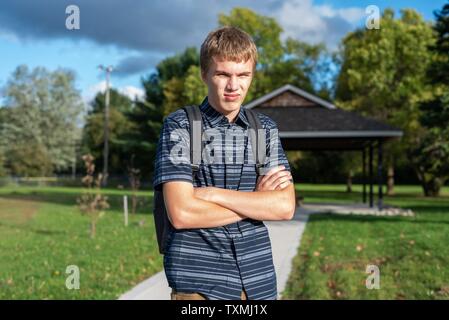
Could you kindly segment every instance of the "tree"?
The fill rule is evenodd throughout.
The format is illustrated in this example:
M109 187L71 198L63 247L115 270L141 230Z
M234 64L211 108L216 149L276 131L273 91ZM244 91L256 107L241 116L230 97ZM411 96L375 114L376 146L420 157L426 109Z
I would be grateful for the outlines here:
M435 11L434 15L435 15L436 22L433 28L437 35L437 40L435 44L431 46L431 50L436 54L436 58L430 66L428 75L432 83L437 84L443 83L448 84L449 82L449 3L446 3L440 11Z
M259 15L247 8L236 7L232 9L229 15L221 14L219 16L219 26L234 26L239 28L251 35L258 49L259 63L261 69L265 69L279 61L282 57L283 53L283 49L280 36L283 30L274 18Z
M61 69L51 72L42 67L38 67L29 72L28 66L22 65L16 68L4 89L5 103L5 109L0 129L1 142L5 158L5 166L9 169L11 174L26 175L24 176L47 174L66 169L72 165L75 154L74 145L79 138L80 130L78 129L79 117L84 108L80 95L74 84L75 78L74 73L68 70ZM36 152L36 158L33 162L33 152Z
M248 33L254 40L258 50L259 60L253 83L246 97L246 101L250 101L274 90L286 84L292 84L312 93L316 93L316 89L321 90L320 95L324 98L330 98L329 92L323 85L329 82L320 83L322 79L327 79L322 75L329 74L329 68L332 60L330 55L323 44L313 45L307 44L297 39L289 38L282 42L281 37L282 29L276 20L270 17L259 15L249 9L243 8L234 8L229 15L219 14L219 23L221 26L228 25L237 27Z
M145 100L147 104L155 107L165 116L178 109L188 103L194 103L198 104L202 101L195 101L189 102L189 98L192 98L195 94L190 93L186 94L185 89L186 76L190 80L194 79L193 86L189 83L189 90L197 88L199 82L201 87L201 79L199 73L195 76L195 70L189 69L193 66L199 66L199 54L197 49L193 47L188 47L181 53L165 59L160 62L156 67L156 72L151 73L149 76L142 78L142 84L145 88L146 94Z
M98 220L104 216L105 210L109 208L108 198L101 194L101 186L103 177L101 173L97 174L97 177L94 176L95 170L94 159L92 155L88 154L82 156L86 170L86 176L82 177L82 182L85 187L82 195L77 198L77 203L82 215L87 215L90 219L91 225L90 236L93 240L96 236L97 224Z
M200 66L192 65L188 70L185 77L184 82L184 95L186 99L186 104L200 104L208 92L207 87L202 80L200 74Z
M126 135L132 149L131 153L136 155L134 161L135 167L140 169L143 178L151 178L155 158L157 141L162 127L163 118L170 113L187 104L199 104L201 101L196 100L202 85L199 72L196 75L196 70L190 67L199 65L199 54L197 48L189 47L183 52L167 58L161 61L156 67L156 71L141 79L142 84L145 90L145 100L135 102L135 108L128 114L128 118L133 122L136 129Z
M419 113L418 102L427 98L431 93L431 89L426 83L426 71L431 61L431 55L428 48L434 41L434 37L431 26L423 20L421 16L413 10L409 9L402 10L400 19L394 19L394 12L388 8L382 13L381 28L377 30L359 29L349 34L343 39L340 58L342 62L341 70L338 77L336 91L337 103L347 109L354 110L400 128L405 132L401 143L386 145L386 161L389 172L393 172L396 160L406 156L406 151L414 146L414 137L419 127ZM393 185L388 183L388 193L393 194Z
M127 142L127 146L128 154L126 158L127 166L131 164L131 160L134 155L132 166L139 169L142 174L142 177L148 179L152 176L153 164L155 159L156 151L156 145L162 125L163 114L162 113L162 109L147 101L137 101L131 112L127 115L129 120L133 123L133 130L125 134L124 138Z
M110 161L109 172L117 174L127 174L123 168L126 168L126 160L129 156L129 150L132 146L126 137L134 131L136 127L134 123L129 119L128 114L132 113L133 103L127 96L120 94L116 89L110 89L109 135L110 143ZM88 150L96 160L97 167L102 165L103 161L104 127L104 120L105 98L103 93L98 93L92 103L92 109L88 112L83 133L84 137L83 140Z
M159 78L162 82L167 81L173 78L173 77L182 78L185 76L190 66L195 65L199 65L199 54L198 50L194 47L187 47L183 52L167 58L161 61L156 67Z
M8 161L9 160L8 166L11 172L19 176L37 176L39 177L51 175L53 172L52 160L44 146L34 141L28 145L24 144L19 144L9 147Z
M415 146L409 153L426 196L438 196L441 188L449 178L449 84L449 3L444 5L441 11L435 13L436 22L434 28L437 38L437 42L429 47L434 55L434 58L428 69L428 81L432 86L435 96L423 102L419 105L421 113L419 119L422 127L419 134L414 140Z
M447 93L439 98L424 102L420 106L422 113L420 120L424 128L424 133L416 141L416 146L410 153L410 157L414 164L418 177L421 182L425 196L438 196L441 188L449 179L449 119L449 94Z
M5 110L7 109L0 107L0 177L6 176L7 174L6 170L4 166L5 162L5 156L4 154L5 144L3 141L3 137L1 134L1 129L5 120Z

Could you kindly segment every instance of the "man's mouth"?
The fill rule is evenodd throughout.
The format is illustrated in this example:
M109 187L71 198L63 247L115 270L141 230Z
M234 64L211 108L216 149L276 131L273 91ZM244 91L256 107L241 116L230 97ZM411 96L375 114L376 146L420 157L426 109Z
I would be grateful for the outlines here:
M236 101L239 97L241 95L237 94L224 94L224 97L226 101Z

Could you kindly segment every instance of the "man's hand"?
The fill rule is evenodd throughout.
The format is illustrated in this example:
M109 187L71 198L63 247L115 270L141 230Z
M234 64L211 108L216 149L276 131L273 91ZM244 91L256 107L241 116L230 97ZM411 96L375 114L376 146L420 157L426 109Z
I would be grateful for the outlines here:
M264 191L281 190L287 187L291 182L292 177L290 171L284 170L286 166L280 165L282 166L275 167L268 171L266 175L262 176L259 176L257 182L255 191Z
M282 190L292 183L290 180L292 179L291 173L289 171L285 170L285 166L279 166L273 168L268 171L266 175L257 177L258 179L255 191L263 191ZM194 187L194 196L200 199L213 202L214 189L217 187Z
M253 192L249 192L226 189L214 187L204 187L194 188L194 197L199 200L203 200L214 203L235 212L245 218L262 221L266 220L270 221L291 220L295 211L295 193L290 172L286 171L284 166L279 166L269 170L265 176L261 176L257 184L257 189Z

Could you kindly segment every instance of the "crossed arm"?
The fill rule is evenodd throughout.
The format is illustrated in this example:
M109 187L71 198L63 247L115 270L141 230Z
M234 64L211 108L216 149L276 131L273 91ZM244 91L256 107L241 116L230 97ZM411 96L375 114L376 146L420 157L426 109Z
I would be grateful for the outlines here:
M272 169L264 176L259 177L255 192L237 191L212 187L194 188L190 182L174 181L163 183L164 198L170 221L176 229L209 228L222 226L248 218L256 220L290 220L293 216L295 209L295 193L290 173L281 166Z

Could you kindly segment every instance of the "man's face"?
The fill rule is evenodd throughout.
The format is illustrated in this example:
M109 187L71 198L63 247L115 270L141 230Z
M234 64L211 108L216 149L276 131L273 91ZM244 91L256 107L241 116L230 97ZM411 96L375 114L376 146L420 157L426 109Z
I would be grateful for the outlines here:
M234 120L238 113L241 105L245 98L253 78L253 62L251 59L245 62L236 62L223 60L213 57L208 70L207 74L202 74L202 79L208 87L208 99L210 104L219 112L227 116L230 121Z

